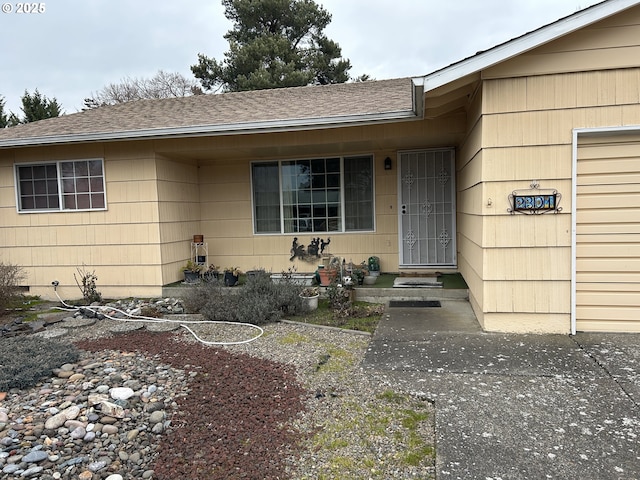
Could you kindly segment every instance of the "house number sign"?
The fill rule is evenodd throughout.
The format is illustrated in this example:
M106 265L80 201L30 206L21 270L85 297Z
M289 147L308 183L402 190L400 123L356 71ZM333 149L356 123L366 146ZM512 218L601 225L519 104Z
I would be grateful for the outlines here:
M537 181L532 181L530 190L514 191L509 195L509 199L511 207L507 210L512 214L518 212L528 214L540 214L552 212L557 213L563 209L559 205L562 195L553 189L541 190Z

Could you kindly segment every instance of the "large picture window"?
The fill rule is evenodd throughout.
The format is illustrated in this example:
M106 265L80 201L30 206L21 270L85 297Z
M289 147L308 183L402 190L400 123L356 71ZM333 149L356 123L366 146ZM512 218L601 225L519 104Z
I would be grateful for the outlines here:
M16 177L18 205L18 210L22 212L37 211L101 210L106 208L103 162L100 158L91 160L65 161L51 163L20 165L16 165Z
M374 229L373 194L373 160L371 156L359 156L357 157L334 157L287 161L257 162L252 165L252 175L254 218L254 230L256 234L275 233L369 231Z

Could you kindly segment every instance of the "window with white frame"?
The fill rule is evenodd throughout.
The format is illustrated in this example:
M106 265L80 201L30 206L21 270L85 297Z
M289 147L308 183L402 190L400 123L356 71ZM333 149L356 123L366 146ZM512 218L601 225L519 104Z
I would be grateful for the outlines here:
M333 157L284 161L256 162L252 164L252 177L254 220L254 232L258 234L281 233L373 231L374 227L373 184L373 156L358 156L356 157Z
M106 207L103 159L91 159L89 160L63 161L47 163L16 165L15 170L17 190L18 210L22 212L54 211L95 210L104 210Z

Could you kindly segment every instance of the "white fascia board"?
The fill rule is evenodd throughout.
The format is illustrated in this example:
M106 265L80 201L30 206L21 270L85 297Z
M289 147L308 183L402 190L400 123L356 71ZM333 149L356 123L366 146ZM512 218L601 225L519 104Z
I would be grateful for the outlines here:
M288 120L284 121L252 122L236 124L224 124L204 125L123 131L82 133L75 134L17 138L4 140L0 140L0 149L6 148L89 142L167 138L213 136L258 133L270 133L288 131L310 130L375 124L402 121L416 120L420 118L413 110L402 111L385 113Z
M423 85L425 93L463 77L493 66L560 37L608 17L640 3L640 0L608 0L524 35L483 52L422 77L413 78L414 83Z

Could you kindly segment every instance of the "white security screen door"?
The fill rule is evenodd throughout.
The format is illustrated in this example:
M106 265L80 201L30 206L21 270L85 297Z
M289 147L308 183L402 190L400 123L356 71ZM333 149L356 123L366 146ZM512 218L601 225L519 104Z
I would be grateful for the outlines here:
M455 182L454 151L450 149L404 152L400 153L399 182L399 192L400 262L400 266L412 266L431 267L456 266L455 197Z

